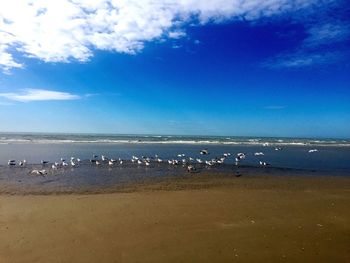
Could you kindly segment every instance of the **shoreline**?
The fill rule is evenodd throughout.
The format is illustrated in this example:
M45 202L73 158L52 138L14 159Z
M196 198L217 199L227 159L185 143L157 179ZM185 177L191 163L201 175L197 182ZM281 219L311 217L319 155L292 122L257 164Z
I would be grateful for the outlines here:
M2 171L4 175L0 176L0 195L68 195L91 194L124 193L141 191L147 189L162 190L166 189L167 191L192 189L195 187L211 188L224 185L230 186L239 185L243 182L264 182L267 180L304 180L308 181L312 180L329 182L331 185L334 180L343 180L348 183L350 177L347 173L320 171L301 169L270 167L238 166L227 165L219 167L208 168L205 167L193 173L186 172L183 166L173 167L170 169L165 166L157 166L149 168L135 167L117 167L113 168L105 167L95 169L89 166L75 170L68 169L64 169L60 171L53 171L44 176L36 176L30 175L28 171L35 167L35 165L24 168L4 168ZM11 172L14 174L9 175L5 172ZM134 178L127 176L132 173ZM20 172L15 173L15 169Z

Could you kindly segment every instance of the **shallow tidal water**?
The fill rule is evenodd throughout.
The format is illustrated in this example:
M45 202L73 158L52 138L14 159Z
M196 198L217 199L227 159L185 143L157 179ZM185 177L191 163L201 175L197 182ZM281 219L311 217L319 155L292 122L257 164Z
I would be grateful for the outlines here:
M107 162L97 166L87 161L83 161L78 167L68 167L56 169L51 169L49 165L28 165L25 167L10 167L4 166L0 167L0 193L11 194L50 194L73 193L101 193L121 191L135 184L155 183L175 179L197 178L203 175L211 177L223 177L232 179L249 176L317 176L330 176L329 172L310 170L268 167L250 166L228 164L224 164L212 166L208 166L204 164L195 164L196 171L189 173L187 170L187 165L169 165L165 163L161 163L151 162L150 166L138 165L129 161L120 166L118 165L109 166ZM35 175L30 172L34 169L45 169L48 173L44 175ZM340 173L332 173L333 176L345 176L348 174Z
M181 159L177 154L185 154L185 157L200 158L204 160L209 160L216 157L221 157L223 153L228 152L232 154L226 161L228 163L235 163L234 157L237 153L242 152L248 157L241 161L241 164L253 166L259 165L259 160L269 162L273 167L278 167L300 169L309 169L327 171L350 172L350 147L345 146L297 146L293 145L281 146L281 150L276 151L275 148L280 146L244 145L206 144L167 144L149 143L145 144L131 143L12 143L10 144L0 144L0 165L6 165L9 159L21 160L26 159L29 164L38 164L42 159L53 163L60 160L61 157L68 159L73 156L85 160L91 159L94 154L101 156L102 155L112 158L121 158L125 160L130 160L133 155L141 157L141 156L154 157L156 154L164 160L176 158ZM209 155L199 155L201 149L209 149ZM255 152L263 152L264 156L254 156ZM317 148L319 152L308 153L309 150Z
M8 142L0 144L0 192L7 193L28 193L99 192L129 184L143 182L150 180L159 180L187 176L186 165L171 165L167 164L167 159L200 158L204 161L218 157L222 157L223 153L232 153L225 159L225 163L210 167L204 164L200 164L193 161L198 173L223 174L234 177L238 174L243 176L268 174L275 175L317 175L332 176L337 175L350 176L350 147L346 145L319 145L303 143L299 144L292 143L288 144L275 142L266 145L265 141L249 143L198 143L120 142L57 142L56 137L54 142ZM116 164L111 167L107 163L97 166L89 162L93 155L98 155L100 160L102 155L115 159L121 158L125 161L122 165ZM60 162L60 158L65 158L68 162L71 157L81 158L82 162L78 167L68 167L56 169L51 169L51 163ZM133 155L140 157L144 156L153 158L157 154L165 163L158 163L153 160L150 166L138 165L130 161ZM9 159L21 160L26 159L28 164L24 167L9 167L7 163ZM239 167L235 163L235 156L241 152L246 153L246 158L239 162ZM44 176L30 174L33 169L45 169L48 173ZM261 167L259 161L269 162L269 167ZM208 149L209 155L203 155L199 153L203 149ZM40 165L41 160L49 161L47 165ZM257 156L253 154L261 151L265 155ZM317 152L309 153L308 150L317 148ZM184 154L186 157L178 157L178 154Z

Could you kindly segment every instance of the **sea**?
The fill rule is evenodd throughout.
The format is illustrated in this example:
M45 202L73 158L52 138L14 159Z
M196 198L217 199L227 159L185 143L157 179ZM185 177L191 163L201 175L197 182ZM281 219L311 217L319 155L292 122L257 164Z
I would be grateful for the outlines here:
M0 193L11 194L94 193L108 192L127 185L149 181L167 180L171 178L183 178L187 176L207 175L212 176L228 176L234 178L244 176L283 176L287 175L328 176L350 176L350 140L338 139L244 137L222 136L132 135L70 134L17 133L0 133ZM60 166L56 169L52 169L52 164L56 162L61 163L61 158L69 162L72 157L82 159L78 166ZM131 161L133 155L141 159L149 157L151 161L149 165L135 163ZM223 157L225 153L227 156L223 164L208 165L204 162ZM111 159L123 160L123 164L118 163L111 165L100 160L103 155ZM235 159L239 153L244 153L246 157L237 163ZM188 173L186 167L191 164L197 170L193 173ZM168 160L179 159L180 165L169 165ZM16 160L16 166L8 166L8 160ZM94 158L101 161L100 166L90 162ZM32 174L36 170L44 171L43 175ZM18 166L21 160L26 160L26 166ZM162 163L155 162L156 155L162 159ZM266 162L268 166L261 166L259 162ZM207 150L208 154L201 154L201 150ZM187 163L182 165L182 159L186 159ZM42 160L49 163L41 165ZM203 163L197 162L198 157Z
M130 160L132 156L143 156L152 157L156 155L165 160L170 159L182 159L177 156L182 153L187 157L198 158L206 160L222 156L223 153L231 153L231 157L226 159L227 163L235 163L235 156L239 153L245 153L246 157L239 164L250 166L259 166L260 161L267 162L272 167L299 169L304 169L350 173L350 139L287 138L263 137L206 136L153 135L136 135L124 134L120 135L102 134L64 134L42 133L0 133L0 165L6 165L9 159L21 160L25 159L27 163L38 164L43 160L54 163L62 158L68 159L72 157L88 160L94 155L104 155L110 158ZM200 155L200 151L207 148L209 155ZM263 153L263 155L255 155L255 153ZM312 152L309 150L318 150Z

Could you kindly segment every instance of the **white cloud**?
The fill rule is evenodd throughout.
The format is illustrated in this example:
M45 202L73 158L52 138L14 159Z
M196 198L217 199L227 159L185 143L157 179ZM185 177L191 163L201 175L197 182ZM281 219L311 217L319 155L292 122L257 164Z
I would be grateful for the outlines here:
M6 50L8 47L8 46L4 44L2 46L0 43L0 67L2 67L4 73L6 74L10 74L10 69L13 68L23 68L23 65L14 61L13 57L11 53L6 52ZM1 31L0 33L0 39L1 37Z
M318 21L310 24L305 24L305 30L306 36L294 50L281 53L272 58L265 61L262 65L269 68L300 68L318 65L329 65L343 60L347 60L350 54L349 50L346 46L346 41L348 41L350 34L350 25L347 21L342 21L333 17L321 16L322 19L318 19Z
M304 39L303 43L305 47L313 47L321 45L326 45L331 43L339 42L347 39L347 38L350 34L350 27L348 24L342 23L336 22L338 23L332 23L318 24L314 26L311 27L308 31L309 36L305 39Z
M61 100L73 100L80 99L80 96L71 94L66 92L53 91L49 90L39 89L25 89L20 93L0 93L0 96L9 100L23 102L40 101Z
M73 59L84 63L91 58L95 49L134 54L142 50L146 42L166 37L173 38L185 37L184 25L188 23L203 24L209 22L219 23L229 19L241 19L252 20L297 10L310 6L319 1L315 0L217 0L213 1L201 0L56 0L52 1L42 0L1 0L0 5L0 66L6 71L12 68L20 68L24 66L19 57L24 56L36 58L46 62L69 62Z
M169 32L168 34L169 38L178 39L183 37L186 36L186 33L181 31L172 31L174 32Z
M172 44L172 48L175 49L179 49L183 46L174 44L173 46Z
M341 60L344 59L345 55L339 52L325 52L321 53L317 52L312 53L301 51L300 52L281 54L261 64L265 67L270 68L300 68L313 66L318 65L328 65Z

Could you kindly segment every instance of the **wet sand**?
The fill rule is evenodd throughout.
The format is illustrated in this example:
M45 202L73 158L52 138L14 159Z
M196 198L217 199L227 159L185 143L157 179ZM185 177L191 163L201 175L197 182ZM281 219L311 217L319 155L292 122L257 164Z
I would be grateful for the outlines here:
M249 262L350 262L350 177L300 176L214 176L210 174L194 175L183 178L130 185L115 193L95 194L23 195L0 194L0 262Z

